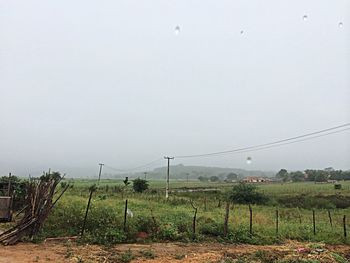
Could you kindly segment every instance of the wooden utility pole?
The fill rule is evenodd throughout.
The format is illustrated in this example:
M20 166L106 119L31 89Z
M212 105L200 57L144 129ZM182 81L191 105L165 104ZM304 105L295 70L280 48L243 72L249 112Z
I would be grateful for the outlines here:
M102 168L104 164L103 163L99 163L100 168L99 171L98 184L100 183L101 174L102 172Z
M169 181L170 165L170 160L175 158L173 157L171 157L165 156L164 159L167 159L167 171L166 186L166 199L170 198L169 197Z
M11 190L11 173L9 173L8 182L8 196L10 196Z
M146 181L147 177L147 172L144 172L144 178Z

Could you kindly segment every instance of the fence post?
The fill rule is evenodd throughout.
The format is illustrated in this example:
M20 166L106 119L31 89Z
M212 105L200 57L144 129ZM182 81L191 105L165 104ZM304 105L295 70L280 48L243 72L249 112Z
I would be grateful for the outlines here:
M228 223L229 215L230 205L229 201L227 201L226 206L226 210L224 222L224 237L227 237L228 229Z
M312 212L313 216L313 234L316 235L316 231L315 216L315 211L313 208Z
M299 224L301 225L302 224L302 220L301 213L299 207L298 208Z
M219 209L221 206L221 199L219 199L218 206Z
M331 227L332 228L333 228L332 219L330 210L328 210L328 214L329 220Z
M87 206L85 215L82 229L81 233L81 237L83 237L85 229L88 213L91 202L92 196L94 191L96 191L96 185L94 185L89 188L90 192L90 193Z
M125 204L124 219L124 225L123 223L124 227L124 232L126 232L127 228L126 230L127 216L128 202L128 201L126 198Z
M207 197L204 197L204 209L206 212L207 208Z
M343 218L343 226L344 234L344 238L347 238L347 234L346 223L346 215L344 215Z
M190 201L192 202L190 202L193 209L194 209L194 213L192 227L192 237L193 241L195 239L196 227L196 221L197 209L198 211L197 207L194 206L193 200Z
M276 212L276 236L278 236L279 232L279 212L277 207Z
M250 219L249 232L252 237L252 209L250 203L249 205Z

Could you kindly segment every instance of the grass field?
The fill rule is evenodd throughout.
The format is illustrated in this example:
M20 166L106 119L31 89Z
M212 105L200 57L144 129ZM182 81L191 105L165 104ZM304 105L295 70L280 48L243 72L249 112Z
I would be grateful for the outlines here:
M89 243L108 244L143 241L199 241L217 240L234 243L267 244L279 243L287 239L323 242L331 244L350 243L344 236L343 218L345 214L348 219L346 226L349 230L350 208L340 209L331 205L328 209L318 208L320 203L314 202L321 195L323 199L319 200L322 204L332 196L345 197L350 195L350 182L342 183L343 190L334 190L334 185L330 184L299 183L258 185L259 191L271 197L272 201L265 205L252 205L252 235L249 230L250 213L247 205L230 204L230 211L228 223L228 234L224 236L225 203L224 198L226 193L232 188L232 184L220 183L205 183L197 181L171 181L172 192L168 201L164 199L164 181L150 181L150 189L145 193L133 193L131 185L124 190L122 180L102 180L98 189L93 196L91 208L88 215L84 240ZM74 187L68 190L46 222L41 237L49 237L79 235L82 227L89 194L88 187L96 182L92 180L74 180ZM302 195L311 207L307 209L303 208L303 204L298 201L284 204L278 199L283 197L298 198ZM193 200L194 205L198 208L195 237L192 229L194 210L189 201ZM125 230L124 227L124 212L126 199L128 199L128 208L133 212L133 217L128 216ZM207 192L202 191L194 192L175 191L185 188L207 189L211 188L219 190ZM316 234L313 233L312 208L315 210ZM276 233L276 212L277 208L279 215L278 233ZM332 219L332 225L330 224L329 213Z

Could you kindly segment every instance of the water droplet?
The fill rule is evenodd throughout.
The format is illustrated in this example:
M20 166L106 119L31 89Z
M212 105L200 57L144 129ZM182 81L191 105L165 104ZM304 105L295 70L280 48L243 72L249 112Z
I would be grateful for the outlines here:
M243 34L245 32L242 30L241 29L240 34Z
M247 157L246 162L247 164L251 164L252 162L252 158L251 157Z
M306 15L305 16L304 14L303 19L305 22L308 18L308 16Z
M175 35L178 35L180 32L180 26L176 25L178 26L176 26L174 31Z
M339 22L338 25L339 28L342 28L343 27L343 23L341 22Z

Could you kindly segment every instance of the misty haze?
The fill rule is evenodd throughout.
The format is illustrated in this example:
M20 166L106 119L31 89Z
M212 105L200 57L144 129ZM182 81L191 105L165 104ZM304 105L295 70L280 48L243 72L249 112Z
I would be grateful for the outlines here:
M350 212L350 0L265 1L249 0L186 1L134 0L77 1L0 0L0 262L144 262L265 262L285 263L348 262L350 258L349 224Z

